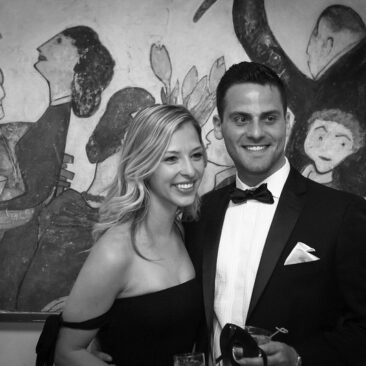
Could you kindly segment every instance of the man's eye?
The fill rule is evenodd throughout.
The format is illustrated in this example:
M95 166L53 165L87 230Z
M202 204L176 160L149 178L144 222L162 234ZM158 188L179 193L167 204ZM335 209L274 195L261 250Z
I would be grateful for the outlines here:
M234 119L233 119L235 123L240 124L246 123L248 120L248 118L247 117L242 115L237 115L239 116L235 116Z
M277 117L273 115L269 115L268 117L267 115L267 121L271 123L276 121L277 119Z

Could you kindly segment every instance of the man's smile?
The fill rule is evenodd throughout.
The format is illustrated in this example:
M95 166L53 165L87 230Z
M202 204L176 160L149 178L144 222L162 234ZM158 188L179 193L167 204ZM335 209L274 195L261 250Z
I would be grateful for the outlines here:
M256 151L262 151L268 148L270 146L268 145L246 145L248 146L243 146L246 150L258 152Z

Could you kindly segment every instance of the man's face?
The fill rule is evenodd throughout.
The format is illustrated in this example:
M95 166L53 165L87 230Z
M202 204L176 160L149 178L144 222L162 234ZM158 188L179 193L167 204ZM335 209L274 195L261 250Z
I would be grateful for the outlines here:
M320 75L324 70L331 59L331 53L332 43L331 32L325 20L321 19L319 22L318 27L314 28L308 44L306 52L308 57L308 66L311 73L314 79L320 76Z
M239 178L245 183L251 186L256 185L282 167L285 161L286 120L279 90L274 86L249 83L244 83L231 86L227 91L224 100L224 108L222 121L217 115L214 120L215 134L218 139L223 138L227 149L237 169Z
M321 173L326 173L332 170L344 160L348 156L355 152L354 147L354 141L352 132L346 127L339 123L331 121L326 121L317 119L312 124L304 142L304 148L305 152L313 161L318 172Z

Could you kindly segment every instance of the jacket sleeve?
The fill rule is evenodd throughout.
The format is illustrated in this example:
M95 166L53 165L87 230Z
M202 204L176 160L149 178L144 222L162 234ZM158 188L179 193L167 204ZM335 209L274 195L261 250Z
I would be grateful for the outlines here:
M366 201L361 198L355 198L350 203L345 211L342 224L338 230L338 235L335 262L334 280L338 283L340 302L343 306L342 315L333 329L319 334L299 345L294 347L302 357L304 366L341 365L352 365L359 366L366 365Z

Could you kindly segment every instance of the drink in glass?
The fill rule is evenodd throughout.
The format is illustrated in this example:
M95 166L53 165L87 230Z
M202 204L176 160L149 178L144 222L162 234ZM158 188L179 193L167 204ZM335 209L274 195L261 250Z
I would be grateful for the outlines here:
M205 357L203 353L195 352L197 353L189 353L174 355L174 366L205 366Z

